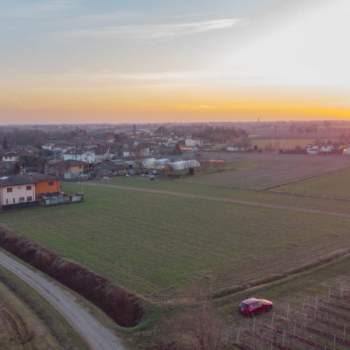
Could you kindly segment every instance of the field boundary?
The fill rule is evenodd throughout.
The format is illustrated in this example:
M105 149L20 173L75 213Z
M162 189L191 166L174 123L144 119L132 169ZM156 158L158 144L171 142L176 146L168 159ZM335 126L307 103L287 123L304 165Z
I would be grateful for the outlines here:
M348 166L340 169L334 170L333 170L320 174L308 176L304 178L302 178L284 183L274 186L264 188L260 190L255 190L258 192L271 192L276 193L274 190L279 188L282 187L293 184L297 184L297 183L314 179L329 175L330 175L346 170L350 170L350 167ZM289 193L290 192L285 192L287 193ZM280 192L283 193L285 193L284 192Z
M171 196L190 199L196 199L205 200L230 204L243 205L268 209L287 210L301 213L325 215L338 217L349 218L350 220L350 213L326 211L318 209L306 208L284 205L272 204L268 204L260 202L249 201L229 198L211 196L199 195L188 193L154 189L134 187L128 186L105 184L98 183L94 182L84 184L87 186L99 186L107 188L113 188L126 191L154 194Z
M301 198L319 199L326 200L332 200L342 202L350 202L350 198L339 197L335 196L327 196L329 195L324 196L320 195L304 194L282 191L270 191L267 193L271 193L275 195L296 197ZM263 191L261 192L265 192L267 191Z
M338 262L350 256L350 248L338 250L330 254L324 256L314 261L286 271L284 273L274 274L269 276L265 278L254 280L248 283L231 287L224 288L212 294L212 298L217 300L232 296L239 295L239 294L253 291L272 286L304 275L309 273L314 270L319 269Z

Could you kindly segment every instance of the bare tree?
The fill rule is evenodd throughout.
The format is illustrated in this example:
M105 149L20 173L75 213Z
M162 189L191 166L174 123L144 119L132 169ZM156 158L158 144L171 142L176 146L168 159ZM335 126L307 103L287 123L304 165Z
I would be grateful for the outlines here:
M203 288L197 286L191 288L187 298L190 304L186 306L182 312L181 311L171 320L167 323L166 328L168 329L167 334L175 339L176 339L177 350L224 350L226 343L225 330L225 326L224 322L218 314L209 296L208 290L205 291Z

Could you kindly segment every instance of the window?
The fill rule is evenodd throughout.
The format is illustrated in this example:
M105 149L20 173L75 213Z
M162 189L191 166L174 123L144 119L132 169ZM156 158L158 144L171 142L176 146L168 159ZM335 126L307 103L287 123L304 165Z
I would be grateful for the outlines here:
M13 188L11 187L7 187L7 192L10 193L8 192L13 192Z
M7 198L6 200L6 204L8 205L9 204L9 200Z
M28 190L28 191L32 189L32 186L28 185L27 187L26 185L26 190Z
M25 199L24 197L20 197L19 200L20 203L22 203L26 200Z
M31 202L32 200L32 196L27 196L27 202Z
M15 205L16 201L15 198L13 198L13 202Z

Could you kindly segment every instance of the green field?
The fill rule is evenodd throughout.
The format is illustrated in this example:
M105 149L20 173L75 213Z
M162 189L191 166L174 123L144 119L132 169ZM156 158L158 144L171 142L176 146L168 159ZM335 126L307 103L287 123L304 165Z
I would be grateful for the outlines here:
M335 172L307 180L301 181L276 188L275 187L274 191L279 192L283 192L295 194L321 197L346 199L350 199L350 169L345 169Z
M260 191L239 189L235 189L228 187L215 185L209 185L191 182L191 178L175 180L160 179L155 181L151 181L147 178L127 177L117 177L106 181L100 182L100 184L106 186L115 185L122 188L134 188L161 191L165 191L188 194L199 196L230 199L272 205L287 206L293 208L303 208L316 209L328 212L333 212L350 213L350 203L328 198L312 198L295 196L276 191Z
M226 287L301 265L330 252L349 246L350 217L338 217L321 213L303 213L292 209L268 208L224 202L228 198L256 200L257 203L275 203L279 200L288 205L295 204L295 198L276 194L229 190L212 186L197 186L181 181L154 182L130 178L122 180L114 180L106 184L84 184L83 189L87 199L84 203L57 207L25 209L2 213L0 221L24 235L56 251L64 256L79 262L135 292L151 297L173 294L195 278L210 278L216 281L216 288ZM115 187L115 185L142 189L147 188L166 191L168 193L151 193ZM65 190L81 191L80 184L64 184ZM311 208L317 205L318 200L305 199L305 206ZM333 206L325 200L322 204L324 211ZM179 192L200 196L186 197L178 194ZM349 212L349 206L343 210Z

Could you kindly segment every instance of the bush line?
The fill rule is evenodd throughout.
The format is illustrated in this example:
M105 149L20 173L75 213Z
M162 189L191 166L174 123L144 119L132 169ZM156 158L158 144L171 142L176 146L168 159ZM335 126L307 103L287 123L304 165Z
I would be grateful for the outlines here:
M54 278L67 287L78 293L94 304L102 310L116 322L120 327L134 327L140 322L144 314L143 303L141 299L122 288L114 285L107 279L74 262L69 261L59 256L50 250L42 247L29 239L18 235L5 227L0 225L0 246L11 253L38 269Z

